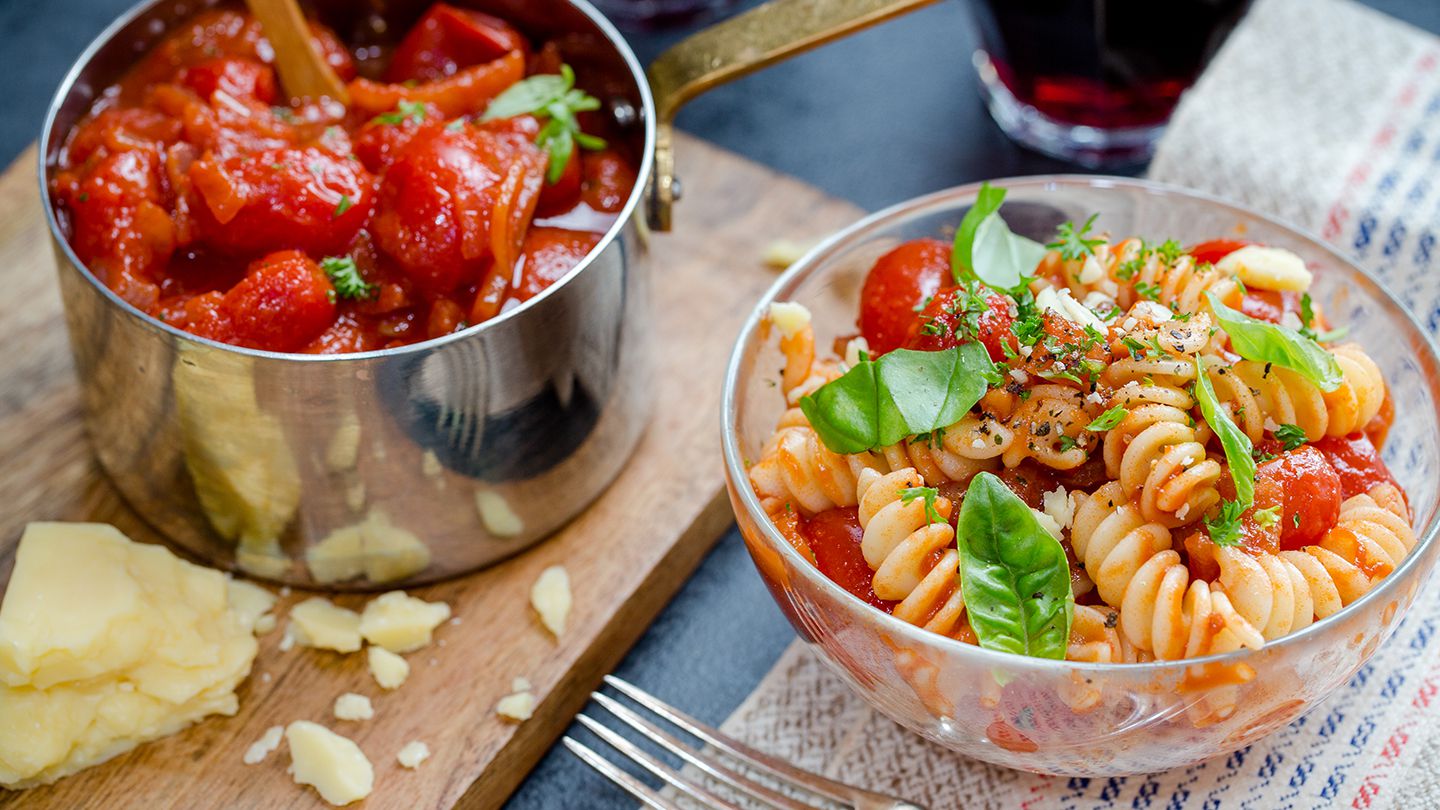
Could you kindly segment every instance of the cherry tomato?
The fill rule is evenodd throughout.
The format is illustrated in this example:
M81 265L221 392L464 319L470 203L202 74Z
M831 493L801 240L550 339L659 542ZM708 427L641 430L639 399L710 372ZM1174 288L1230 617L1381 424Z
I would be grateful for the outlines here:
M609 149L598 151L582 151L579 162L583 173L582 196L585 203L595 210L610 213L618 213L629 198L637 179L633 165L618 153Z
M959 288L948 288L936 293L918 318L913 316L904 347L919 350L940 350L959 345L968 329L964 324L967 307L972 306L965 291ZM1019 345L1011 330L1015 318L1011 313L1008 299L996 292L986 291L984 301L985 309L975 316L976 334L993 361L1001 361L1005 356L1003 345L1008 342L1013 352Z
M1386 483L1399 486L1381 458L1380 453L1367 435L1362 432L1343 437L1325 437L1313 444L1314 448L1323 453L1338 474L1340 494L1344 499L1366 492L1375 485Z
M1193 256L1196 262L1207 263L1216 263L1227 255L1253 243L1244 240L1222 239L1216 239L1199 243L1190 248L1188 252Z
M1335 468L1321 452L1310 446L1303 446L1260 465L1257 470L1257 480L1274 480L1283 494L1279 525L1280 532L1279 541L1281 548L1294 549L1318 542L1337 521L1341 499L1340 479Z
M520 284L513 290L512 295L516 300L523 301L535 296L574 268L598 244L601 234L544 227L531 227L524 241L523 254L523 267Z
M365 224L374 203L374 180L357 160L339 158L322 149L309 147L273 149L216 160L210 155L192 165L189 176L202 203L193 207L202 240L213 247L233 253L250 255L293 247L318 255L343 251Z
M1301 311L1301 294L1289 291L1283 292L1256 289L1247 291L1241 301L1240 310L1250 317L1273 323L1281 323L1286 313L1294 313L1298 316Z
M434 105L446 119L483 112L490 100L524 77L525 55L516 49L490 62L461 69L452 76L421 84L385 84L362 78L350 82L348 86L352 109L362 115L373 116L397 109L400 101L421 102Z
M492 216L511 165L524 156L543 174L543 157L529 139L486 131L453 131L442 128L423 128L400 152L382 179L372 230L378 246L396 261L409 278L432 294L445 294L463 283L476 283L483 260L492 255Z
M164 207L159 157L152 151L132 150L114 154L99 160L83 179L63 191L63 198L72 215L72 244L79 258L103 281L131 304L148 312L158 301L158 289L152 276L167 263L175 247L174 225Z
M817 567L823 574L850 593L871 605L887 612L892 611L895 603L880 599L873 591L873 572L865 561L860 545L863 534L855 507L844 507L824 511L801 521L800 529L814 556Z
M184 69L178 75L179 82L192 90L203 99L209 101L217 91L221 91L233 98L253 98L267 105L275 103L278 97L277 84L273 68L254 60L238 57L218 57Z
M579 146L575 146L572 150L559 179L554 183L546 182L542 188L536 210L536 216L543 217L556 216L572 209L580 202L582 190L582 163Z
M245 277L225 294L215 308L213 328L224 335L218 339L257 349L284 352L299 350L325 332L337 318L333 287L317 263L300 251L283 251L268 255L251 264Z
M527 52L529 43L516 29L501 19L475 11L465 10L443 3L437 3L430 8L407 34L396 49L385 74L388 82L433 81L454 75L459 69L491 61L511 51Z
M861 293L859 328L873 355L881 355L904 345L916 316L916 307L922 307L949 281L951 246L937 239L919 239L902 244L879 258L866 277Z

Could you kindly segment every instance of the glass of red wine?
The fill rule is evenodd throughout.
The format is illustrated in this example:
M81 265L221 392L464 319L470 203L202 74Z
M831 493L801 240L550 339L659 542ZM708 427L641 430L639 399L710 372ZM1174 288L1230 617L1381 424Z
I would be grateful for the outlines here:
M1013 140L1038 151L1091 168L1132 166L1147 161L1182 92L1190 86L1250 5L1250 0L971 0L981 43L974 56L983 95L994 119Z

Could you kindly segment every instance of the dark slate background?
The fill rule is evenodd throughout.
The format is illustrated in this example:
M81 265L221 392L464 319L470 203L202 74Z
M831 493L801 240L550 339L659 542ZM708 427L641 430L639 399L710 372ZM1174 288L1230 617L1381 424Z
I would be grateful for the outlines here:
M986 178L1076 170L1010 144L989 119L976 92L969 60L976 43L964 0L949 0L716 90L691 103L678 118L682 128L872 210L943 187ZM709 722L718 724L745 698L794 636L754 573L737 532L723 536L695 575L626 658L617 673ZM0 122L0 166L12 160L38 136L42 114L65 70L82 49L131 0L0 0L0 52L11 72ZM630 808L636 804L562 749L551 750L509 803L510 810L565 807ZM1435 0L1367 0L1366 4L1431 31L1440 33L1440 3ZM688 31L633 32L629 39L644 63ZM572 731L577 736L606 750L585 731ZM676 219L685 227L682 207Z

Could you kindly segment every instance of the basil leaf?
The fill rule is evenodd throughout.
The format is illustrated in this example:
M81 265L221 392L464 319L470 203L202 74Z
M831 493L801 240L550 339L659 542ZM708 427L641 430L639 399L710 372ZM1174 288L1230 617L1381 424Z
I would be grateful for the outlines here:
M1064 659L1075 606L1068 565L1062 544L1040 525L1030 508L996 476L984 471L973 478L961 506L956 533L961 585L970 625L982 647L1034 657Z
M1004 290L1013 290L1033 273L1048 252L1045 246L1033 240L1013 234L998 213L992 214L980 223L975 233L971 256L975 275L989 286Z
M1256 472L1256 464L1252 454L1252 445L1247 435L1237 426L1228 413L1221 405L1205 372L1203 360L1197 355L1194 360L1197 375L1195 389L1198 402L1204 419L1220 439L1234 483L1238 502L1242 512L1254 503L1254 483Z
M906 435L925 433L951 425L960 420L985 393L987 385L979 370L991 371L992 367L986 349L977 341L943 351L917 351L898 349L887 354L878 361L880 381L888 391L908 430Z
M973 245L976 232L981 223L997 212L1006 195L1006 189L994 187L987 182L982 184L975 201L967 211L956 231L951 260L953 277L957 284L963 283L968 273L973 276Z
M940 351L893 350L876 361L863 360L844 375L800 400L802 410L824 444L835 453L848 454L889 446L909 436L925 433L956 423L986 392L986 380L994 378L993 366L984 347L976 342Z
M1343 374L1333 355L1313 340L1287 328L1248 316L1223 304L1212 292L1207 291L1206 295L1219 323L1230 337L1231 344L1236 353L1248 360L1278 365L1295 371L1324 391L1334 391L1343 381Z
M575 113L594 110L601 106L599 100L574 87L575 76L569 64L561 64L560 74L537 74L514 84L490 102L480 120L487 121L531 113L546 120L536 137L536 143L547 155L546 183L553 185L562 177L577 143L584 149L595 150L604 148L607 143L601 138L583 133Z

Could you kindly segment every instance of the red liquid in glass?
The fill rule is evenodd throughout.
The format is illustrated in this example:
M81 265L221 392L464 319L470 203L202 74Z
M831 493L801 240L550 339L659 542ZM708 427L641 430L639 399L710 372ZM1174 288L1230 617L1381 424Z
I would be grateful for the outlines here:
M1004 87L1018 100L1059 123L1110 129L1159 125L1166 121L1183 91L1190 86L1249 5L1246 0L973 0L982 43Z

